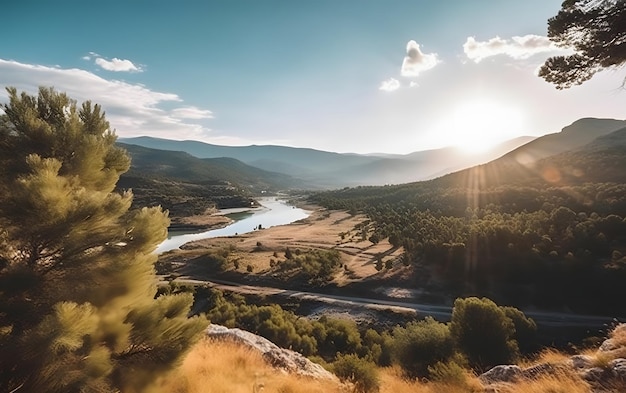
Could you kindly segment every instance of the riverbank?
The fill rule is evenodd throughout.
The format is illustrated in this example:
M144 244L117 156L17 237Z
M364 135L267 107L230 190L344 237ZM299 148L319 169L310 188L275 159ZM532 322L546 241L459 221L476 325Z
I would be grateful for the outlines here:
M314 249L328 250L334 249L340 250L343 268L337 275L333 281L335 285L341 286L373 278L383 279L403 274L406 269L399 261L402 249L392 247L386 240L375 244L363 238L356 228L366 220L365 215L353 215L344 211L330 211L319 206L299 203L298 207L307 209L310 213L308 217L287 225L280 225L230 236L225 236L191 241L181 246L179 250L169 251L160 256L160 260L173 262L177 265L181 262L199 257L208 251L221 248L233 250L229 259L238 261L239 268L230 267L232 273L241 274L249 278L272 282L272 261L283 259L286 248L293 250L299 249L303 251ZM376 270L377 257L395 267L395 269ZM247 270L249 265L252 270L252 274Z
M195 215L173 219L168 229L170 232L177 231L203 231L225 227L226 226L233 222L233 220L218 212L207 213L200 215Z

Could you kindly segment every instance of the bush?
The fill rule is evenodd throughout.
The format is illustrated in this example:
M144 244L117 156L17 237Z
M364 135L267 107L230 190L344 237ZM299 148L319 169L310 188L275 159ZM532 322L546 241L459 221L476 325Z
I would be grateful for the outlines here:
M434 382L438 382L461 387L464 387L468 385L468 376L465 367L468 361L461 355L457 354L452 359L445 362L438 362L434 365L428 367L429 379Z
M514 325L515 331L514 337L518 344L520 351L525 354L532 353L538 349L537 334L537 326L533 319L529 318L520 310L514 307L501 307L507 317L510 318Z
M339 355L333 364L332 369L335 374L339 377L341 381L346 381L354 384L354 392L363 393L378 392L380 388L380 383L377 369L375 365L353 354L349 354L347 355Z
M393 331L393 358L402 368L407 375L411 377L424 377L428 375L428 367L434 365L438 362L446 361L454 355L454 343L449 329L447 325L436 321L428 316L425 320L417 322L412 322L403 327L396 327Z
M502 308L489 299L472 297L464 299L460 298L455 301L450 326L450 331L457 346L467 357L471 366L483 370L498 364L512 363L519 355L518 345L514 339L515 325Z

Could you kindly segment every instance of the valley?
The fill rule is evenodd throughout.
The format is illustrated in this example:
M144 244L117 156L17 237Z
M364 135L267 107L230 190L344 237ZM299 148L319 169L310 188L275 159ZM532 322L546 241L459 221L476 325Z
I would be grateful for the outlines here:
M63 1L15 2L3 8L3 43L0 53L0 144L0 393L622 393L626 391L626 126L625 114L626 0L430 1L123 1Z

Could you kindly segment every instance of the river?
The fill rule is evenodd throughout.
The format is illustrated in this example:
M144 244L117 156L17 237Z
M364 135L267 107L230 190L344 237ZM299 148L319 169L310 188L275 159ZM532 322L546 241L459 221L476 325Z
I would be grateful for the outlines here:
M311 214L311 212L289 205L286 201L273 197L266 197L258 200L262 207L248 210L242 212L241 209L232 209L237 212L225 215L235 220L234 222L225 227L197 233L172 233L168 235L168 239L163 242L157 247L156 252L160 253L178 248L182 245L192 241L223 236L230 236L254 231L257 230L260 224L262 228L268 228L274 226L288 224L307 217Z

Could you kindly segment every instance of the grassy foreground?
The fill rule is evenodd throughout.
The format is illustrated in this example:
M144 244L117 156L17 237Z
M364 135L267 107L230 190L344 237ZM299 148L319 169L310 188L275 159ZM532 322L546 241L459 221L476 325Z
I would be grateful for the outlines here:
M262 392L283 393L340 393L357 392L352 385L329 380L317 380L285 373L275 369L266 363L259 353L236 343L203 339L193 347L179 367L168 375L162 377L155 386L153 393L258 393ZM398 393L402 392L423 393L477 393L486 391L476 376L467 371L460 377L450 381L434 382L406 379L398 367L378 368L380 387L379 393ZM514 383L500 383L495 388L502 393L587 393L592 391L591 386L572 370L559 369L549 374L543 374L531 379L520 380ZM592 367L605 368L609 361L615 358L626 356L626 328L610 331L609 336L617 349L607 352L589 349L581 353L591 359ZM564 364L571 356L553 349L546 349L533 358L522 361L519 365L524 368L539 364ZM606 386L606 392L615 393L624 391L624 384L617 386Z
M216 341L206 339L198 343L187 356L180 367L160 381L154 392L185 393L256 393L260 392L283 393L334 393L353 392L353 387L339 382L306 378L280 372L268 365L258 353L235 343ZM483 391L477 379L471 376L464 387L441 383L429 383L407 380L402 377L399 368L381 368L380 373L380 393L414 392L419 393L436 393L443 392L458 393Z

